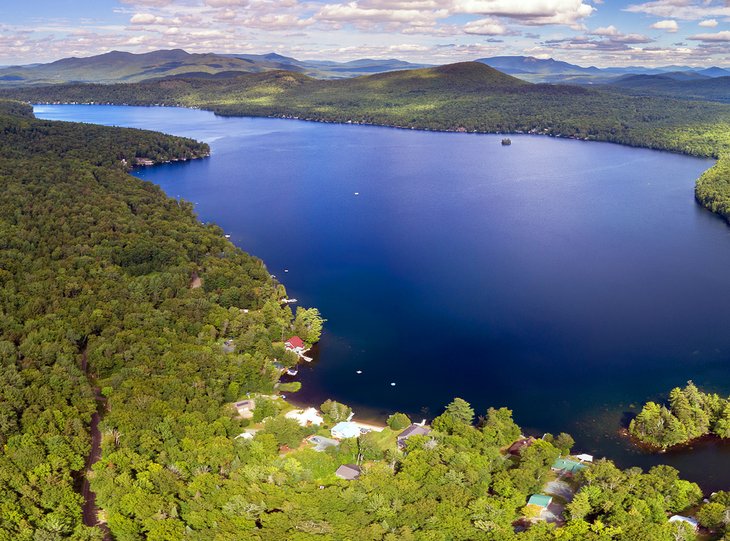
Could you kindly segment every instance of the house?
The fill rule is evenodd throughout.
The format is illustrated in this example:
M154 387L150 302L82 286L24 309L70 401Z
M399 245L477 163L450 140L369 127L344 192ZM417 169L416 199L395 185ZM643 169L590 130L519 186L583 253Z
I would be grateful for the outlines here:
M285 418L294 419L302 426L321 425L324 421L323 417L321 416L316 408L310 407L304 410L293 410L285 414Z
M576 461L568 459L562 458L558 458L551 467L552 470L562 475L567 475L571 476L586 468L586 465Z
M331 433L332 437L339 439L343 439L356 437L360 436L361 432L360 427L356 423L347 421L338 423L331 429Z
M682 522L690 525L695 531L699 529L699 522L692 518L684 516L678 515L674 515L668 519L670 523L675 522Z
M574 457L576 458L581 462L585 462L592 463L593 461L593 456L588 454L579 454Z
M416 424L412 424L397 436L397 443L398 447L402 449L405 445L408 438L414 435L426 435L430 433L431 429L422 425Z
M249 419L253 418L253 411L255 408L255 400L244 400L235 403L234 405L236 408L240 417L244 419Z
M339 466L335 473L336 476L342 479L349 480L355 480L359 478L362 470L359 466L352 464L347 464Z
M535 438L530 437L528 438L523 438L513 443L507 450L509 454L517 456L521 454L522 450L530 446L535 442Z
M547 495L539 494L532 494L528 500L527 505L533 505L541 508L542 509L547 509L552 502L552 497Z
M292 336L292 337L288 339L285 343L285 348L295 353L300 354L304 352L304 342L300 337L296 336Z

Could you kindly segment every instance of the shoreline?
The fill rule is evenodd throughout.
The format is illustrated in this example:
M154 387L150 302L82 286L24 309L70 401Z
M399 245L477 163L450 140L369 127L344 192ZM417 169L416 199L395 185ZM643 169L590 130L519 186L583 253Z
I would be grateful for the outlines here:
M297 393L285 393L286 397L286 401L296 406L305 408L311 406L311 402L307 403L303 400L299 400L296 396ZM366 413L362 418L366 424L371 421L375 423L383 423L383 414L379 415L374 412L370 413ZM413 130L416 131L432 131L435 133L463 133L463 132L440 130ZM379 127L394 129L411 129L407 128L390 126L383 126L372 124L367 124L368 126ZM336 123L315 120L298 119L306 122L331 123ZM251 118L272 118L282 120L294 120L292 119L273 117L248 117ZM477 132L476 135L496 135L489 132ZM588 140L587 142L605 142L613 144L620 144L607 141ZM516 134L519 135L545 135L556 137L550 134ZM159 162L153 165L162 165L166 162ZM652 454L656 454L657 450L649 451ZM574 140L581 140L579 138L569 138ZM636 148L648 148L646 147L633 147ZM414 419L414 421L420 421L420 419ZM567 136L562 138L569 139ZM164 107L170 108L169 105ZM630 145L621 145L624 146L632 146ZM236 245L229 240L234 246ZM337 123L345 125L345 123ZM360 125L367 125L365 124L357 124ZM648 149L651 150L658 150L656 149Z
M304 118L296 115L278 114L231 114L204 106L189 106L182 104L136 104L107 102L101 103L91 102L40 101L36 102L24 101L30 105L61 105L155 107L176 108L205 111L223 118L264 118L330 124L361 126L436 133L453 133L479 135L535 135L593 143L608 143L633 148L639 148L712 160L716 161L696 179L693 188L693 198L698 205L721 218L730 227L730 211L723 212L723 205L712 198L712 194L704 195L699 193L701 181L719 165L730 163L730 153L725 155L713 148L708 152L693 152L679 148L671 149L652 145L613 140L609 137L580 137L553 132L549 127L542 130L489 131L475 130L469 131L462 127L452 128L432 128L425 126L401 126L393 124L347 120Z

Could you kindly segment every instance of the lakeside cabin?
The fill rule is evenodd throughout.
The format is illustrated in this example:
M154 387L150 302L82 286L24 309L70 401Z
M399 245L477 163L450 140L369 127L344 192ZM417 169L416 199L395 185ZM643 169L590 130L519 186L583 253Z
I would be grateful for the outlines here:
M527 505L531 505L539 507L543 510L547 509L552 502L552 497L547 495L539 494L532 494L528 500Z
M361 435L361 430L360 426L356 423L349 421L344 421L338 423L332 427L331 432L332 437L338 439L344 439L357 437Z
M553 471L561 475L572 476L579 472L587 467L586 464L581 463L570 459L564 458L558 458L551 467Z
M529 447L536 441L534 437L529 437L527 438L522 438L513 443L507 450L509 454L515 456L519 456L525 448Z
M418 424L412 424L401 432L397 437L397 445L399 449L403 449L405 447L407 439L415 435L428 435L431 431L431 429L425 426Z
M362 471L360 467L354 464L346 464L342 465L336 470L335 475L340 478L346 480L355 480L359 478Z
M285 414L285 418L296 420L300 426L304 427L313 425L317 426L321 425L324 421L323 417L319 413L316 408L310 407L303 410L301 409L289 411Z
M300 337L296 336L292 336L292 337L288 339L285 343L285 349L292 351L298 355L303 354L304 350L304 342Z
M674 515L667 520L671 523L676 522L681 522L690 525L693 529L695 531L699 530L700 525L697 520L690 517L679 515Z

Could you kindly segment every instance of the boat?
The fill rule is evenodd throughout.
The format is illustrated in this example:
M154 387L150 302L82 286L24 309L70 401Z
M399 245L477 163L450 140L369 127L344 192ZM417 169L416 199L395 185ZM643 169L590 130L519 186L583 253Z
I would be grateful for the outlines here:
M502 146L507 146L511 145L511 139L507 138L503 138L501 142Z
M288 368L286 371L287 374L291 376L295 376L298 374L298 370L295 368Z

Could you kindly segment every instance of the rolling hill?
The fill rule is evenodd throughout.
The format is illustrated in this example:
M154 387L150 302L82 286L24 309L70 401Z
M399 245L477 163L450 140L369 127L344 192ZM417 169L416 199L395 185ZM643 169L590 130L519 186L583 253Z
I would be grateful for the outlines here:
M666 74L662 75L635 75L625 76L614 81L610 84L611 88L637 95L670 96L686 99L730 102L730 76L711 78L702 76L685 78L678 77L674 74Z

